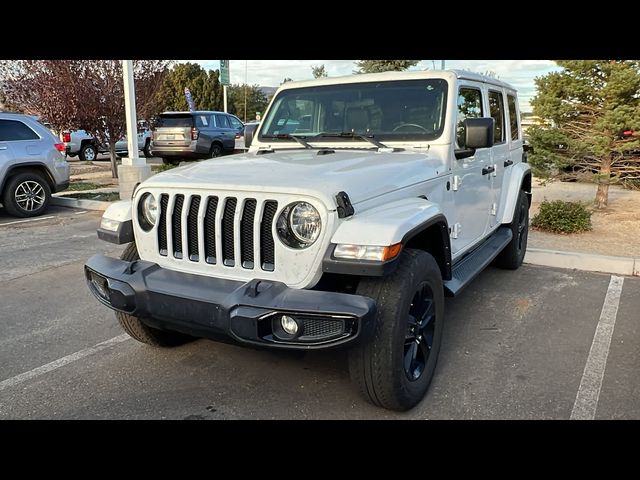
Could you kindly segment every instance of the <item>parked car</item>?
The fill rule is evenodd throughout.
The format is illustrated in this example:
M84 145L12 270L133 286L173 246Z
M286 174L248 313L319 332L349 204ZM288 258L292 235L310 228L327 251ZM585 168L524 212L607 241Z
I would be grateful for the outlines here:
M98 300L115 311L120 325L133 339L156 346L174 346L197 336L215 339L224 334L237 343L267 348L300 350L349 348L349 373L363 397L376 405L395 410L408 410L422 400L433 378L443 337L445 296L455 297L490 264L513 270L522 264L527 246L532 170L525 160L516 89L495 78L463 71L423 71L419 72L391 72L285 83L280 87L257 130L244 132L250 152L229 158L206 161L159 173L139 184L130 200L118 202L106 209L97 235L116 244L128 244L120 259L95 254L84 266L89 288Z
M235 148L235 141L244 130L244 124L235 116L227 113L214 111L195 111L193 112L164 112L159 116L158 125L152 132L151 151L154 156L162 157L165 164L177 164L181 160L187 158L211 158L233 152Z
M69 187L70 167L64 156L65 146L54 134L34 117L22 114L0 112L0 197L6 211L11 215L19 217L30 217L40 215L47 209L52 192L59 192Z
M66 147L66 152L69 157L75 157L77 154L82 161L94 161L99 153L109 153L109 146L101 143L92 135L84 130L65 130L60 134L60 138L64 143ZM146 121L139 121L137 139L139 150L143 153L145 157L151 157L150 143L151 139L151 131L146 125ZM119 156L123 156L127 154L128 148L127 138L123 136L116 144L116 152Z

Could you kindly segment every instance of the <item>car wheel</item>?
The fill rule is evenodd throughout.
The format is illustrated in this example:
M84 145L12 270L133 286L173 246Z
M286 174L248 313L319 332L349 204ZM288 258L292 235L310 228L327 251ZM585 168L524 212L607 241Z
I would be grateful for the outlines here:
M51 195L51 190L46 180L41 176L36 173L21 173L10 178L6 185L3 197L3 203L8 213L13 216L20 217L32 217L40 215L47 209Z
M500 268L515 270L520 267L523 262L526 251L528 238L529 220L529 203L526 193L522 190L520 190L512 222L508 226L512 232L512 239L495 260L495 265Z
M116 317L121 326L129 336L142 343L158 347L166 347L177 346L188 342L194 340L193 337L177 332L162 330L150 327L144 323L137 317L120 312L115 312ZM130 262L140 259L135 243L130 243L125 249L120 258Z
M151 141L147 141L145 144L143 151L143 153L146 158L150 158L153 156L151 151L150 142Z
M349 351L349 367L351 379L358 387L364 398L376 405L389 409L403 411L413 407L423 399L433 377L441 344L444 316L444 297L442 277L438 264L430 254L420 250L408 249L402 252L397 270L388 276L380 278L363 278L358 286L357 294L373 298L378 304L373 335Z
M217 143L213 143L211 146L210 151L210 157L213 158L218 157L222 155L222 147L221 145Z
M79 156L82 161L92 161L96 159L97 155L97 150L95 146L89 143L83 145L79 153Z

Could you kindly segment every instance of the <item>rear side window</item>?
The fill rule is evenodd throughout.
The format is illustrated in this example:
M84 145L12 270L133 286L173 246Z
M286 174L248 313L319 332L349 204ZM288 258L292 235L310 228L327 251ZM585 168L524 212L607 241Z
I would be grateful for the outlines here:
M210 126L210 116L205 114L198 114L200 115L195 115L195 123L196 127L201 128L205 128Z
M483 116L482 99L481 91L479 89L469 88L460 88L458 96L458 116L456 134L457 143L459 147L464 148L465 146L465 135L464 120L467 118L479 118Z
M512 140L518 140L520 136L519 133L517 112L516 105L516 98L512 95L507 95L508 102L508 106L510 122L511 136Z
M0 141L11 141L38 140L40 137L30 128L21 121L11 120L0 120Z
M227 118L227 116L223 115L215 115L216 122L216 126L219 128L230 128Z
M489 100L490 116L495 119L494 142L495 144L505 142L505 137L504 106L502 94L500 92L490 91L489 94Z
M158 127L193 127L193 117L189 114L178 114L176 115L161 115L158 123Z

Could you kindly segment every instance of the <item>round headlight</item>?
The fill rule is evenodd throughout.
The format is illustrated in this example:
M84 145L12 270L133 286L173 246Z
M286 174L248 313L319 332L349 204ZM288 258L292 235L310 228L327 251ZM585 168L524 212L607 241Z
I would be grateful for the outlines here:
M280 238L284 244L292 248L300 249L308 247L314 243L319 237L321 229L321 218L319 213L314 206L306 202L298 202L285 207L278 218L276 225L276 229Z
M144 230L150 230L155 224L157 220L158 212L158 206L155 197L149 193L145 193L139 203L139 213L141 214L140 223Z
M289 223L293 234L299 241L310 245L316 241L320 233L321 227L321 219L319 214L315 207L306 202L299 202L292 209L289 218Z

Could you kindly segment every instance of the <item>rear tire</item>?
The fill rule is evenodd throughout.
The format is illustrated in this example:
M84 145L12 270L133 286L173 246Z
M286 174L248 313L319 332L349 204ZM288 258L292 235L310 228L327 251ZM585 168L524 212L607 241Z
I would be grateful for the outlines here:
M9 178L5 187L3 197L3 204L7 212L11 215L17 217L34 217L43 214L47 209L50 202L51 192L49 185L43 177L34 172L21 173Z
M389 276L380 278L362 278L356 293L373 298L378 303L373 336L349 351L349 368L352 381L356 384L364 398L374 404L387 409L402 411L412 408L422 400L427 391L434 374L442 338L444 314L444 296L442 279L439 267L432 255L420 250L408 249L402 252L397 270Z
M213 158L221 156L223 152L223 149L221 145L217 143L213 143L211 146L210 151L210 158Z
M529 202L524 191L520 189L512 222L508 226L512 232L512 239L495 260L495 265L500 268L514 270L520 267L523 261L526 251L528 237L529 221Z
M143 151L143 153L146 158L150 158L154 156L153 155L151 151L150 142L151 141L147 141L145 144Z
M181 333L157 329L150 327L145 324L137 317L120 312L114 312L118 321L127 334L139 342L158 347L168 347L177 346L188 342L194 340L194 338ZM125 249L120 258L127 261L134 261L140 259L135 243L130 243Z
M83 161L91 161L96 160L97 156L97 149L93 144L87 143L81 147L79 154L79 158Z

